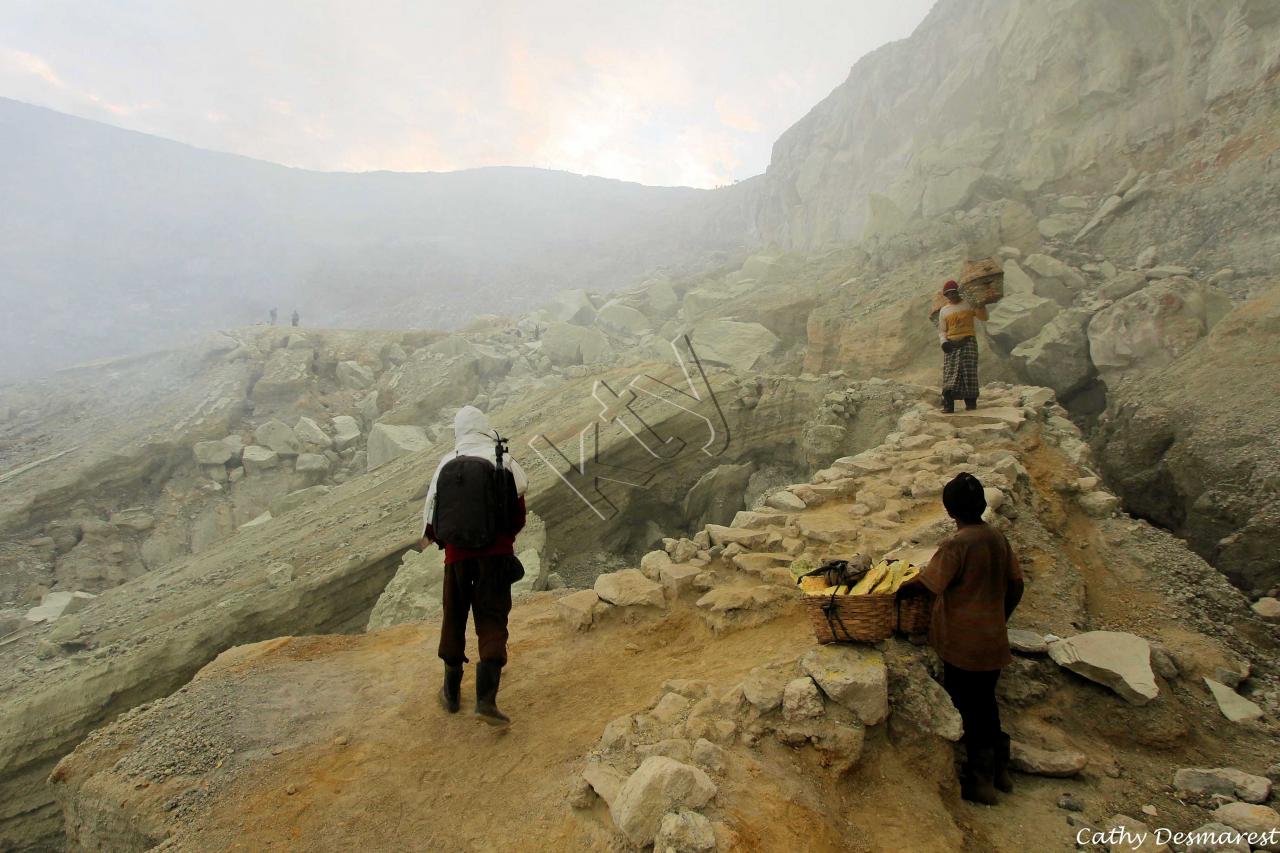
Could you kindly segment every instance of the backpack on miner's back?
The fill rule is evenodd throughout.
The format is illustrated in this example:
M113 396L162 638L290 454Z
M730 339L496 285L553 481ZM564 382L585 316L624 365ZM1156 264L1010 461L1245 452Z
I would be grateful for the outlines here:
M432 527L436 541L470 550L479 550L493 545L500 534L509 533L513 527L512 518L518 499L512 472L504 467L497 467L485 458L473 456L458 456L444 465L438 477Z

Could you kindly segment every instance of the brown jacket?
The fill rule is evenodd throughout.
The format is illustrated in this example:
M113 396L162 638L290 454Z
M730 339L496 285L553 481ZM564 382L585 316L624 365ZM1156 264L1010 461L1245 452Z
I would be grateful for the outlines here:
M965 670L988 671L1002 668L1012 661L1007 636L1006 620L1022 596L1023 580L1020 565L1005 535L984 523L960 525L956 533L943 542L920 576L921 583L936 595L931 616L930 642L944 662Z

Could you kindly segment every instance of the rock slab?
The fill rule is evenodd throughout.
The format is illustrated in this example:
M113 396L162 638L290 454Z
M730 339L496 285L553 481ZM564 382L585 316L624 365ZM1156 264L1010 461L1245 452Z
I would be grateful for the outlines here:
M617 606L640 606L665 607L665 599L662 585L646 578L643 573L635 569L627 569L622 571L601 575L596 579L594 590L601 600Z
M817 684L826 696L856 714L864 725L877 725L888 716L888 687L887 670L883 655L873 649L834 645L826 645L812 650L804 656L801 662L803 669Z
M623 784L610 808L611 815L616 826L632 843L641 846L653 843L659 830L664 816L683 807L696 809L707 804L716 794L716 786L703 770L667 757L654 755L645 759L634 773Z
M1151 666L1151 652L1149 643L1145 639L1129 633L1108 631L1092 631L1054 642L1048 645L1049 656L1060 666L1111 689L1134 705L1143 705L1157 697L1159 692Z

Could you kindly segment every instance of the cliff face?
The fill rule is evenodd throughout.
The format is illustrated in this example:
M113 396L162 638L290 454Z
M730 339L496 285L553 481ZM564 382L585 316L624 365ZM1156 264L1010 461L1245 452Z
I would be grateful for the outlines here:
M1137 0L1116 4L1105 0L941 0L913 35L866 56L853 67L848 79L778 140L766 176L756 188L754 224L761 239L797 249L857 238L915 216L931 217L979 200L1031 192L1053 182L1113 181L1124 172L1128 161L1157 156L1162 142L1195 126L1218 100L1265 82L1280 66L1280 8L1264 0L1221 3L1190 0Z

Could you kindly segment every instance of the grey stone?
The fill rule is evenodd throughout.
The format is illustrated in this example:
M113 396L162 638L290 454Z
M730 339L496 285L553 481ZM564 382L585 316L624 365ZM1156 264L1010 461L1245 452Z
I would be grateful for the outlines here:
M336 377L341 387L350 390L363 390L371 387L374 383L374 375L372 370L354 361L340 361L336 367Z
M423 428L415 425L397 425L376 423L370 431L367 445L368 459L368 469L373 470L397 458L424 450L431 446L430 438Z
M256 445L251 445L243 449L242 464L246 474L259 473L277 467L279 463L279 457L276 452L268 448Z
M339 415L332 419L334 431L333 446L335 450L342 451L355 444L361 436L360 424L354 417L346 415Z
M707 804L716 795L716 787L707 774L698 768L661 756L650 756L643 761L639 767L623 784L610 808L611 815L616 827L635 845L653 844L664 816L683 807L696 809Z
M1231 796L1248 803L1261 804L1268 800L1272 789L1271 781L1265 777L1250 774L1234 768L1218 768L1212 769L1184 768L1176 771L1174 778L1174 788L1180 792L1201 797L1216 794Z
M681 808L678 812L669 813L663 816L654 844L655 853L701 853L717 849L714 829L708 819L700 813Z
M1033 631L1022 629L1010 628L1007 632L1010 646L1013 651L1030 655L1039 655L1047 653L1048 645L1044 638L1039 634Z
M1061 666L1111 689L1134 705L1142 705L1156 698L1159 692L1150 663L1150 645L1145 639L1129 633L1108 631L1091 631L1049 644L1048 649L1050 657Z
M257 427L254 432L254 437L257 444L272 450L281 457L288 458L298 455L302 448L300 442L291 428L281 421L272 419Z
M1071 777L1079 774L1087 764L1087 757L1082 753L1071 750L1049 750L1029 745L1013 739L1010 744L1010 763L1015 769L1028 774L1059 778Z
M582 590L560 598L556 604L556 612L560 619L576 630L585 630L592 625L597 605L601 600L594 590Z
M600 599L616 606L647 606L663 608L666 604L663 587L659 584L646 578L638 569L627 569L618 572L602 574L595 581L594 590Z
M1262 805L1236 802L1223 805L1216 809L1212 815L1215 821L1226 825L1243 833L1252 833L1259 837L1267 835L1269 844L1254 843L1255 849L1280 850L1280 815L1272 808Z
M826 696L856 714L865 726L876 725L884 720L888 713L888 695L887 672L883 656L880 652L867 648L833 645L824 645L810 651L801 659L802 668L818 685Z
M760 323L746 323L721 319L706 319L695 324L690 335L692 345L702 363L720 365L746 371L754 368L760 359L774 350L780 342L779 338Z
M305 445L309 445L323 450L331 447L332 440L319 426L315 421L307 417L300 417L293 430L296 437Z
M1237 693L1229 687L1215 680L1205 676L1204 680L1224 716L1232 722L1246 722L1260 719L1263 715L1262 709L1256 704Z
M232 449L222 441L203 441L195 443L193 450L196 462L201 465L214 465L219 466L223 465L232 459Z

